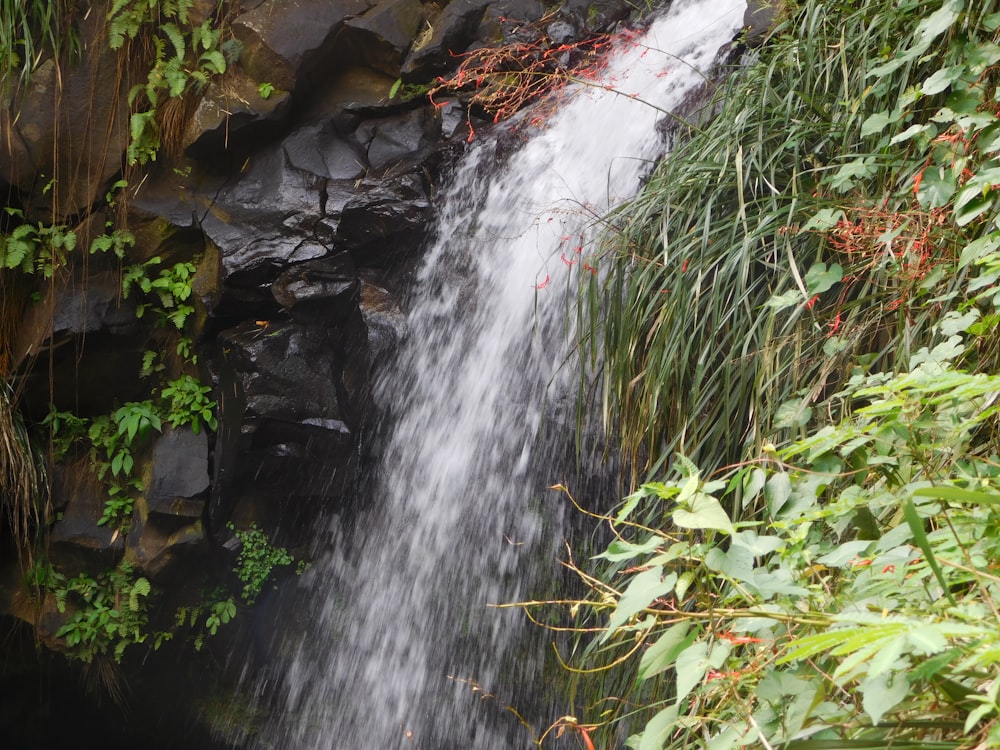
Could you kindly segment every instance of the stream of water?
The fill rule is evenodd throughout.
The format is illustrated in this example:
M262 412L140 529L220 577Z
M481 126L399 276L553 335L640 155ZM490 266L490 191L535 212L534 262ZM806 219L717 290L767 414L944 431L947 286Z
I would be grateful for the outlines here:
M436 231L416 281L406 341L377 388L391 415L367 509L346 528L336 518L330 533L341 541L302 578L315 607L308 636L288 645L285 709L261 735L259 746L292 750L335 749L505 750L528 745L516 720L473 693L469 679L519 708L536 701L542 655L530 652L522 614L487 606L533 596L553 573L562 540L560 521L565 499L544 487L564 479L553 450L536 439L542 426L558 420L558 404L573 401L574 368L567 365L567 294L575 294L580 274L594 273L586 252L594 219L634 192L664 146L655 125L700 83L719 50L738 30L745 5L741 0L680 0L643 35L626 41L611 55L602 81L564 97L522 146L497 166L495 142L475 142L452 174L443 196Z

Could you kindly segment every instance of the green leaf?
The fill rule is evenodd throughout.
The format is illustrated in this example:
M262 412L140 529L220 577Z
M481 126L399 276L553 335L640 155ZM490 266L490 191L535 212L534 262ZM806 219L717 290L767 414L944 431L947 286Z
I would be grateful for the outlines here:
M786 472L777 472L768 479L765 489L765 496L769 514L772 518L776 518L781 509L787 502L791 495L791 484L789 476Z
M642 544L636 544L620 539L613 540L604 552L593 557L595 559L605 559L614 562L631 559L653 552L664 542L663 538L657 535L653 535Z
M812 230L821 231L826 231L836 226L845 216L843 210L834 208L824 208L816 212L802 228L803 232Z
M185 44L182 34L175 24L171 23L165 23L160 25L160 29L169 40L174 48L176 57L182 60L185 56Z
M677 579L676 573L671 573L664 578L662 566L654 566L635 576L623 593L610 620L601 641L606 640L631 617L648 607L656 599L670 593Z
M678 718L679 709L677 705L671 705L657 713L646 725L641 734L637 750L661 750Z
M963 250L959 262L959 268L963 268L995 251L1000 245L1000 232L994 231L969 243Z
M902 505L904 517L911 529L914 539L922 551L944 594L953 606L957 605L934 554L924 529L923 522L917 512L912 500L907 499Z
M873 114L866 118L861 127L861 135L866 136L882 132L888 125L899 121L901 114L897 111L892 112L882 111Z
M921 90L926 95L933 95L941 92L948 88L966 72L966 65L955 65L937 71L922 83Z
M828 186L844 194L854 188L856 181L874 177L877 172L873 157L861 157L844 164L836 173L826 179Z
M915 124L893 137L890 141L890 145L895 144L909 140L922 133L932 133L931 138L938 131L933 124L927 124Z
M678 706L702 680L709 669L720 667L725 661L729 653L729 647L718 641L711 646L705 641L696 641L681 652L677 657L675 662L676 680L676 695L675 702Z
M864 710L870 717L873 724L878 724L887 711L898 705L906 697L909 686L904 676L898 675L881 675L863 680L858 687L863 696L862 703Z
M833 264L828 268L826 263L820 262L810 267L805 276L804 282L808 292L811 295L820 294L828 290L836 284L841 282L843 278L843 268L838 264Z
M970 490L952 486L934 486L918 489L913 492L913 496L936 498L965 503L972 503L986 505L1000 505L1000 494Z
M688 509L682 508L675 509L672 514L672 520L679 527L692 529L709 529L722 530L729 534L735 533L732 523L728 515L715 497L699 492L692 499Z
M692 643L697 636L697 631L692 631L689 622L681 622L674 625L661 635L658 640L643 653L638 670L638 680L644 681L672 667L678 655Z
M928 209L939 208L945 206L955 192L957 184L953 171L944 167L938 167L930 166L924 170L917 194L918 201L923 208Z

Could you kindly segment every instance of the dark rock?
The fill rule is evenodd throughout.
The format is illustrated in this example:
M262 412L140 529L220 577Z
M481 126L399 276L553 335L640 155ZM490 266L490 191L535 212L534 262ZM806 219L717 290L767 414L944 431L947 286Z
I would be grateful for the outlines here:
M329 123L340 133L348 133L354 130L363 118L383 116L388 111L398 109L398 103L390 100L390 92L396 80L394 76L363 67L353 65L332 76L316 90L304 112L303 120L310 123Z
M216 446L217 466L210 515L216 525L226 519L230 509L245 493L271 495L278 504L296 497L322 498L324 502L307 506L313 515L341 498L346 480L353 472L358 426L367 401L367 354L363 324L356 308L338 325L323 323L274 322L266 327L247 324L220 333L223 355L220 373L220 427ZM323 466L322 472L305 471L309 465ZM306 506L299 506L295 513L307 513Z
M437 14L428 19L428 32L420 36L414 43L402 66L401 73L406 80L423 81L448 69L455 66L455 56L465 51L475 39L475 33L481 23L490 0L452 0Z
M137 329L136 306L134 299L121 300L121 283L116 274L102 273L89 276L85 282L77 282L61 289L54 307L52 330L54 335L62 333L82 333L105 329L112 333L123 333Z
M451 98L439 100L437 103L439 105L436 109L441 121L440 127L443 138L448 139L452 138L461 126L465 124L467 120L465 109L457 99Z
M362 193L344 207L340 217L336 239L338 246L349 250L358 264L365 266L382 266L395 256L415 251L423 240L431 213L431 205L419 177L410 173L394 180L365 181Z
M99 525L98 521L103 516L107 491L93 473L88 461L81 460L59 465L52 478L52 499L54 507L63 509L49 536L48 559L56 570L71 576L83 571L95 575L114 565L124 551L124 538L112 524Z
M366 167L366 161L363 153L338 135L330 123L300 128L281 142L288 161L292 167L321 177L342 180L352 180L362 176Z
M435 117L433 106L422 108L391 117L366 123L371 129L372 134L367 153L369 163L374 170L381 172L390 167L405 168L415 166L425 159L434 148L440 136L440 118Z
M366 0L269 0L238 17L232 24L233 34L243 45L240 63L255 80L271 83L281 90L293 91L303 78L330 59L334 49L337 33L346 19L364 12L372 5Z
M383 0L362 15L344 22L345 31L342 40L351 50L350 57L362 61L367 65L390 76L398 75L403 61L419 31L426 15L421 0Z
M546 34L551 42L558 45L570 42L575 39L579 38L580 30L577 25L565 19L560 19L549 24L546 28Z
M106 183L121 169L121 156L128 142L128 83L119 73L116 56L102 37L103 13L93 13L83 20L78 28L82 58L78 64L60 67L50 58L34 70L25 88L6 95L0 103L0 126L4 135L4 148L0 149L0 182L13 186L27 197L25 208L27 217L51 223L58 223L90 206L104 193ZM58 181L58 190L44 190L51 179Z
M207 490L209 485L208 464L208 440L205 431L196 434L188 427L174 429L166 426L163 433L155 440L145 496L150 512L189 518L200 518L202 501L188 502Z
M364 281L361 286L360 309L367 331L367 341L373 366L396 350L406 333L406 317L395 297L387 290L373 283Z
M128 538L125 559L134 565L137 572L159 583L177 582L192 564L204 556L208 549L203 523L200 519L190 523L179 524L173 520L154 513L141 500L136 503Z
M325 215L323 204L326 187L326 179L291 167L283 150L279 148L270 150L256 157L238 182L222 190L201 222L201 228L221 251L223 281L230 286L265 289L287 265L328 255L329 247L317 233L323 229L319 222ZM271 297L263 290L261 296Z
M304 263L293 266L283 273L272 285L272 291L277 302L290 312L294 319L304 322L344 323L357 308L360 286L351 257L346 252L337 256Z
M200 101L185 129L183 144L184 149L203 158L211 158L216 150L230 148L243 151L251 142L259 142L275 132L289 111L291 100L290 94L283 90L273 90L265 100L259 89L260 82L235 72L220 80L214 80L210 83L206 94Z
M486 45L490 45L517 40L527 41L538 37L537 31L532 30L529 25L538 21L545 15L545 5L538 0L498 0L488 5L476 34L476 38Z
M743 22L746 32L744 41L747 46L752 48L760 45L770 31L779 20L784 12L782 4L773 0L748 0L747 8L744 15Z
M330 420L343 424L345 417L337 387L342 366L327 339L327 331L317 328L278 322L263 328L253 325L246 325L221 333L226 351L225 360L240 380L247 419L260 420L269 419L301 424L309 420L318 425Z

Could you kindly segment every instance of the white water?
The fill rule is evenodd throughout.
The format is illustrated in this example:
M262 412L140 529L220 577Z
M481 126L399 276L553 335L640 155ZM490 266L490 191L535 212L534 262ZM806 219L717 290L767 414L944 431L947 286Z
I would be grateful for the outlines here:
M475 143L452 177L444 198L436 235L417 280L407 339L395 366L380 385L380 402L391 405L392 421L368 509L349 530L335 524L336 551L316 563L306 579L316 606L308 639L290 646L285 711L261 737L263 747L347 750L402 748L497 750L529 745L516 721L448 675L471 679L523 710L532 699L540 658L519 647L527 638L520 614L489 609L487 604L532 597L534 559L549 567L562 540L557 518L565 500L544 486L564 479L550 454L534 440L543 420L576 380L569 367L558 370L564 358L566 294L586 270L589 225L612 205L633 194L663 146L655 125L688 94L739 26L745 4L740 0L680 0L644 36L622 46L609 63L604 88L589 86L575 93L500 169L493 166L495 143Z

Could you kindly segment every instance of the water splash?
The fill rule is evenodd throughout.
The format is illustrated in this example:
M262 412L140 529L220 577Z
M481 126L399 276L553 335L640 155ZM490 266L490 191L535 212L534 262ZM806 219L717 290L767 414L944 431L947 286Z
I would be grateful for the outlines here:
M349 529L334 526L341 543L307 577L316 608L309 638L293 646L284 680L287 686L286 711L261 736L262 747L305 748L509 749L511 721L499 728L486 719L490 711L449 675L474 679L488 689L502 689L513 706L526 699L536 680L539 658L517 647L526 638L519 615L487 609L488 604L529 596L541 560L547 577L560 539L556 493L543 494L545 485L562 478L549 450L536 439L543 421L575 381L562 364L566 357L565 295L578 286L578 275L598 272L584 254L595 218L638 189L640 178L664 147L655 125L703 81L703 73L739 26L745 4L737 0L681 0L644 35L615 50L601 82L579 88L503 166L494 167L495 144L480 142L462 159L443 198L436 234L417 279L407 339L394 366L377 387L383 403L392 404L393 419L368 507Z

